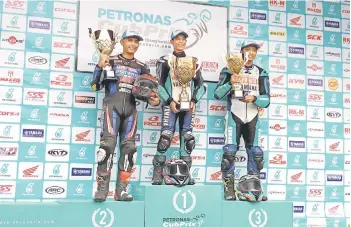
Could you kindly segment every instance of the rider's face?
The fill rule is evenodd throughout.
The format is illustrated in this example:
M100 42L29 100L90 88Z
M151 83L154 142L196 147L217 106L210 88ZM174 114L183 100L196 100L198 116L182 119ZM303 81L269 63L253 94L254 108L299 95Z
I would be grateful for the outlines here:
M139 46L139 40L137 38L129 37L131 38L126 38L121 40L120 42L123 47L123 52L129 54L134 54L137 50Z
M180 52L184 51L186 44L187 41L184 35L179 35L174 38L174 39L170 41L173 47L174 51Z
M256 47L250 46L243 49L244 57L246 53L248 53L248 57L250 61L254 61L254 58L255 60L257 54L257 50Z

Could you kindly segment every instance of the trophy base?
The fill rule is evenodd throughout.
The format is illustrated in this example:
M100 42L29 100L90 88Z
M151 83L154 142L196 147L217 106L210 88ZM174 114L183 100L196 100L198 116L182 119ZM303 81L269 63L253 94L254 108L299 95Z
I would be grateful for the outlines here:
M241 99L245 98L245 94L244 90L233 90L233 98L236 99Z
M109 81L116 81L117 79L116 75L115 77L115 72L112 70L108 70L104 69L103 74L103 80L106 81L106 80Z
M179 110L182 111L189 111L190 109L190 101L181 101L180 104Z

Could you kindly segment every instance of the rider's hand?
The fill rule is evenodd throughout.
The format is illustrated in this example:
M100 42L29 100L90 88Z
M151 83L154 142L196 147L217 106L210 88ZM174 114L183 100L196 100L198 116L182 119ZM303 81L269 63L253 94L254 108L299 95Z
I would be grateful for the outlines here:
M192 100L190 104L190 108L189 112L194 113L195 111L196 104L195 104Z
M255 100L255 96L253 95L249 95L247 96L243 99L240 99L240 101L247 103L253 103Z
M179 111L176 106L178 103L176 101L172 101L170 104L171 111L174 113L180 112Z
M148 98L148 103L153 106L157 106L160 102L160 100L157 94L156 95Z
M100 59L99 60L98 65L100 68L104 68L109 62L109 58L110 56L108 54L108 50L104 50L100 55Z

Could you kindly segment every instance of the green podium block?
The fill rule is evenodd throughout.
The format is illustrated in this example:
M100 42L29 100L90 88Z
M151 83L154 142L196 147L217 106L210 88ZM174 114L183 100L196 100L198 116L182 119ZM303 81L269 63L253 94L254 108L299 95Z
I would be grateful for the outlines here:
M165 185L158 186L145 186L145 227L164 227L183 226L220 227L221 223L222 191L220 185L196 185L180 187Z
M117 226L140 227L144 226L144 202L140 201L124 202L111 202L95 203L91 201L61 201L59 202L42 202L32 203L26 202L4 203L0 203L0 214L1 212L0 226L22 227L27 226L44 227L48 226L53 227L75 227L79 226L90 227L110 227Z
M255 203L251 203L244 201L223 201L222 206L222 227L293 227L293 202L268 202L270 201Z

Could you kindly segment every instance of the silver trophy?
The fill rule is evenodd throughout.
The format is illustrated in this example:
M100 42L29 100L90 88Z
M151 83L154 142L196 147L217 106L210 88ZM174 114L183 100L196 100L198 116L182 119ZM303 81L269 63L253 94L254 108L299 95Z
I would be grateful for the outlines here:
M112 30L106 29L97 30L93 32L91 28L87 28L89 29L89 36L92 40L95 48L101 54L105 54L110 56L114 49L117 42L118 42L117 37L117 33L114 33ZM107 64L103 69L103 75L100 80L100 82L101 82L105 80L117 80L117 78L114 73L112 69L113 64L113 60L110 59L110 60Z

